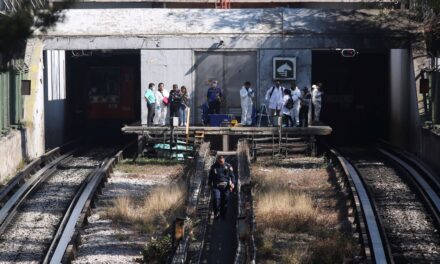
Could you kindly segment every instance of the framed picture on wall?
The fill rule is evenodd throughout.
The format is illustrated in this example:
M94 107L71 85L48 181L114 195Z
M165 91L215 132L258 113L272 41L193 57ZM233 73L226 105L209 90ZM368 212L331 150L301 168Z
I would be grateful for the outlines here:
M273 79L278 80L295 80L296 78L296 57L274 57L273 60Z

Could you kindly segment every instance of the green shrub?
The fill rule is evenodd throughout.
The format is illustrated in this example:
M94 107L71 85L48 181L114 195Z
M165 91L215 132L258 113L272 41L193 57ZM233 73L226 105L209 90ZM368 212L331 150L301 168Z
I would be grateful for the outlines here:
M158 264L167 263L168 257L169 256L172 249L172 240L170 235L167 235L160 238L152 238L152 239L145 247L142 253L143 253L144 263L151 263Z

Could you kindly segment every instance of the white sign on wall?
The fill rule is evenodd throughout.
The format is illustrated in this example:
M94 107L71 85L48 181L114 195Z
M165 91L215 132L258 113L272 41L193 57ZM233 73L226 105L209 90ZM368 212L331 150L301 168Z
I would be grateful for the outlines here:
M278 80L295 80L296 78L296 58L294 57L274 57L273 60L273 79Z

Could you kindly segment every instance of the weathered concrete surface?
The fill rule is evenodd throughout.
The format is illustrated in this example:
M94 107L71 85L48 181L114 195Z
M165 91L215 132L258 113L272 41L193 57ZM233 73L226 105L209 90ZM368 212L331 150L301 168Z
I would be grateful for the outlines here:
M0 183L4 182L8 176L13 175L22 160L23 160L21 143L22 145L22 136L20 131L12 130L7 136L0 138Z
M141 50L141 92L142 102L141 107L142 119L142 124L147 124L147 109L144 96L146 90L150 82L155 83L156 88L160 82L165 82L165 88L169 91L171 88L172 84L178 84L180 88L183 84L187 87L191 102L189 103L193 104L193 97L194 90L193 79L193 74L190 70L193 65L193 52L190 50L163 50L159 51L153 50Z
M31 95L27 96L24 96L24 115L23 122L26 129L26 135L25 139L26 152L29 159L36 158L45 153L44 136L44 98L43 75L43 44L41 40L37 39L29 39L26 50L26 62L29 67L28 77L31 82Z
M386 14L377 10L351 10L291 9L287 8L271 9L233 9L229 10L213 9L133 9L74 9L65 11L65 19L45 36L45 49L66 49L70 50L83 49L211 49L223 38L224 42L222 49L300 49L349 47L354 48L395 48L408 47L408 30L415 31L419 28L409 21L407 13L400 11L394 11Z
M48 32L48 36L146 36L157 35L236 34L240 35L247 34L286 34L290 35L311 34L349 34L353 35L374 34L391 37L392 35L407 34L408 29L415 29L415 25L409 21L406 13L399 11L384 13L378 10L333 10L284 8L274 9L232 9L228 10L216 9L134 9L77 9L65 10L65 21L60 23L52 30Z

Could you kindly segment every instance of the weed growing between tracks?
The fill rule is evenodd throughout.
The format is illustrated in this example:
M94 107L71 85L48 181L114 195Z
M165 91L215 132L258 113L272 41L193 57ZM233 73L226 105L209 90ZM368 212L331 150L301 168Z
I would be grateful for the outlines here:
M75 263L136 263L143 262L150 263L161 262L161 256L167 256L171 247L169 241L170 227L176 215L180 215L185 198L186 186L182 177L184 173L184 164L165 160L140 158L135 161L129 160L124 160L116 165L97 202L97 206L88 220L88 224L82 229L82 244L79 249ZM153 257L155 261L149 260L148 256Z
M174 219L183 213L183 205L186 195L186 183L180 180L167 186L159 186L153 189L150 194L145 197L144 201L140 205L134 200L127 197L122 197L115 199L114 206L108 209L107 214L110 218L116 221L120 221L130 223L140 231L152 232L158 229L167 229Z
M324 159L298 158L280 162L264 161L253 165L251 173L254 184L255 214L257 226L258 252L259 263L342 263L345 258L351 258L355 244L347 228L345 207L341 205L342 196L335 191L332 185L330 176L327 172Z

